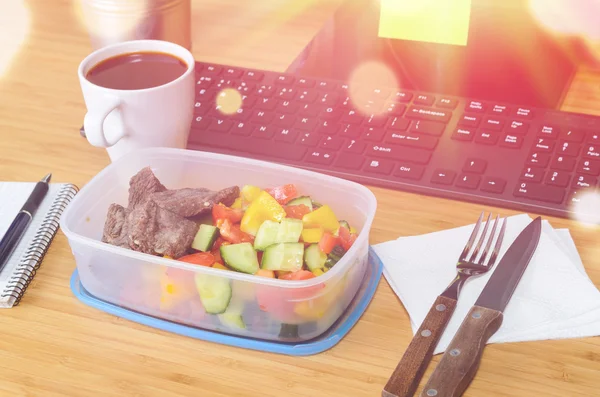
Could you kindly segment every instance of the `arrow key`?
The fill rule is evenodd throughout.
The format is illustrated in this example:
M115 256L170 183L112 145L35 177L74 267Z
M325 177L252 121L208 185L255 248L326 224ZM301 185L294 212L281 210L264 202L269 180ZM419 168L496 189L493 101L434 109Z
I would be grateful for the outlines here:
M479 175L467 174L461 174L456 183L456 186L461 188L472 189L476 189L479 185L481 178Z
M454 171L441 169L437 169L433 174L431 179L431 183L443 185L451 185L454 181L456 174Z
M485 192L502 194L504 190L506 185L506 181L502 179L493 177L488 177L484 179L481 190Z
M474 173L478 174L482 174L484 173L487 166L487 162L485 160L474 158L468 158L463 167L463 171L466 172Z

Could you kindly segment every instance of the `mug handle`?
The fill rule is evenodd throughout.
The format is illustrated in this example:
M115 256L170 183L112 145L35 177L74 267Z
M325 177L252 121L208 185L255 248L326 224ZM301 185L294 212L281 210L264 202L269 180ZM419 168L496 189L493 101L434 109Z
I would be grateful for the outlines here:
M121 102L119 98L111 96L107 96L105 102L99 107L87 112L84 118L84 124L85 136L91 145L105 148L115 145L119 140L125 136L125 131L121 117L117 115L118 119L119 128L116 128L116 133L108 139L104 131L104 123L109 114L120 106Z

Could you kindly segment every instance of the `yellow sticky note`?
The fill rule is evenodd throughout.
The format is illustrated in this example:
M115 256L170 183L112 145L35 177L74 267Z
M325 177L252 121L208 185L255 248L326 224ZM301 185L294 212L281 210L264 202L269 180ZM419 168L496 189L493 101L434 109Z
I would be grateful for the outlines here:
M465 46L467 44L471 6L471 0L381 0L379 31L379 37L406 40Z

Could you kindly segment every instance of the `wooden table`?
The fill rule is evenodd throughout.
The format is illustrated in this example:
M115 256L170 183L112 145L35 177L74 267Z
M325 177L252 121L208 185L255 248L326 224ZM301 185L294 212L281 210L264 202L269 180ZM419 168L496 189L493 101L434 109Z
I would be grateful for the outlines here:
M412 336L408 315L383 278L366 314L344 340L331 350L315 356L295 358L231 348L162 332L108 315L80 303L69 290L69 277L76 266L63 233L57 235L36 278L18 307L0 312L0 395L57 397L75 396L378 396ZM78 133L85 110L76 73L78 63L91 49L88 37L70 0L10 0L7 12L15 12L15 17L2 20L0 44L8 42L6 31L18 34L24 25L30 27L12 61L0 77L0 180L34 181L52 171L55 182L71 182L81 186L110 162L105 151L91 147ZM194 55L200 60L283 70L330 15L339 0L278 0L243 2L236 0L204 0L194 2ZM600 395L600 338L493 345L485 349L481 369L465 396L553 396ZM373 244L401 236L424 233L471 223L482 211L482 206L373 188L380 205L370 238ZM600 287L600 249L598 228L584 228L569 220L549 219L555 227L569 227L594 285ZM597 74L583 74L568 99L572 109L600 109ZM514 211L488 208L511 216ZM28 21L17 11L24 5ZM0 62L8 62L3 52ZM425 376L438 361L437 356Z

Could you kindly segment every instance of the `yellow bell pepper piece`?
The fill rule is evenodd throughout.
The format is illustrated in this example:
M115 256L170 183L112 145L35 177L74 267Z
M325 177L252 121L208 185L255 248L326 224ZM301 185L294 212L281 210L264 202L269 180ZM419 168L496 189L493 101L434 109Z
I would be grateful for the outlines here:
M244 232L255 236L259 228L264 221L269 220L279 222L286 216L286 213L282 206L270 195L262 190L258 197L249 205L244 214L240 223L240 229Z
M179 304L191 300L195 295L190 282L192 275L178 269L171 269L167 268L160 276L160 297L159 306L160 310L167 311L172 309Z
M317 209L303 216L303 222L305 228L310 228L321 227L327 231L334 233L339 227L339 223L332 209L327 205L323 205Z
M304 228L301 233L302 241L306 243L318 243L321 239L323 235L324 231L321 227L316 227L318 228Z
M357 231L352 225L350 228L350 233L352 234L356 234L357 232Z
M317 277L324 274L324 271L323 270L318 268L318 269L313 270L312 273Z
M225 270L230 270L227 267L217 262L212 265L213 269L214 268Z
M258 198L262 191L262 189L258 187L250 185L246 185L242 188L241 193L241 198L242 198L244 202L249 203L253 202L256 198Z
M242 207L242 201L241 197L237 197L233 203L230 208L235 209L241 209Z

